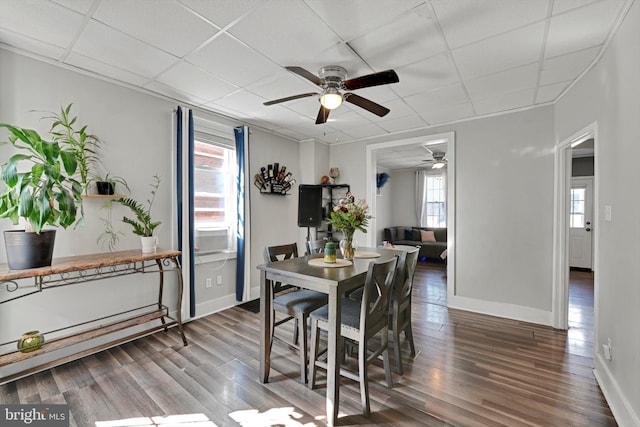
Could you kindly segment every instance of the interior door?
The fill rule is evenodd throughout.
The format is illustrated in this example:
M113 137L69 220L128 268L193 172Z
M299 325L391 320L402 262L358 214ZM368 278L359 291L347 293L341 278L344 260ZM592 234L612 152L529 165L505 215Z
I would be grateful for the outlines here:
M593 177L587 178L572 178L570 202L570 213L569 248L570 252L569 259L569 263L570 267L582 268L592 270L593 217L593 208L592 204L593 196Z

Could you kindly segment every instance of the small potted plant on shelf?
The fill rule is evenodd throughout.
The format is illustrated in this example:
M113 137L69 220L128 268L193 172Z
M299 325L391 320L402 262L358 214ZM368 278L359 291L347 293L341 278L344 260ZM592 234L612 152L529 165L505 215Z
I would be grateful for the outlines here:
M21 217L25 222L25 230L5 230L4 235L9 269L26 269L51 265L56 229L44 229L45 225L67 227L82 223L82 185L75 177L78 166L77 152L55 140L46 142L36 131L7 124L0 122L0 127L8 130L9 134L8 140L0 144L10 144L20 151L8 159L1 167L1 179L7 185L0 195L0 217L10 219L14 225L18 224Z
M98 194L103 195L115 195L116 185L118 184L122 187L128 192L130 192L127 181L123 177L117 176L112 176L108 173L105 175L96 175L92 177L91 181L95 182Z
M143 253L155 252L157 244L157 239L153 234L154 230L162 223L151 219L151 211L160 183L160 178L157 174L153 176L154 181L151 185L151 196L146 200L146 207L132 198L121 198L116 201L129 208L136 216L135 220L125 216L121 220L133 227L133 233L141 237L142 249Z

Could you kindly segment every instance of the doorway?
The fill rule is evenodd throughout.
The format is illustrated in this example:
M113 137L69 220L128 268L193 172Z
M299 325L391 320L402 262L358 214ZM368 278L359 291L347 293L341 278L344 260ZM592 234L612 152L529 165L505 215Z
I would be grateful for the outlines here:
M569 303L570 269L574 263L578 268L593 269L594 297L594 312L597 318L598 288L598 186L599 178L597 174L597 123L594 122L558 144L555 151L555 178L554 231L554 251L552 313L552 323L554 328L565 330L569 328ZM579 146L589 140L593 141L592 155L593 159L593 168L590 179L573 179L573 153L585 148ZM593 206L589 211L588 204ZM589 239L585 237L587 232Z

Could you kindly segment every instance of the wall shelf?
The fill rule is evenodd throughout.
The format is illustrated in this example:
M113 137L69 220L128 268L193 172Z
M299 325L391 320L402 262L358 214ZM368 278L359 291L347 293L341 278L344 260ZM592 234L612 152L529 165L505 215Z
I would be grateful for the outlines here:
M83 193L82 198L86 198L105 199L114 199L125 198L128 196L124 194L123 194L101 195L103 194L84 194Z

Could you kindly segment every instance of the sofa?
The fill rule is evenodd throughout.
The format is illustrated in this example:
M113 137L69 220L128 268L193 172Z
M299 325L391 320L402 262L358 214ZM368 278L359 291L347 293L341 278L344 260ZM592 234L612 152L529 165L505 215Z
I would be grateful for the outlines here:
M401 245L420 246L419 258L425 257L431 259L436 259L441 261L447 257L442 257L443 252L447 249L447 228L422 227L404 226L397 226L395 227L389 227L384 229L384 240L394 245ZM431 240L430 237L435 237L435 241L424 241L422 239Z

